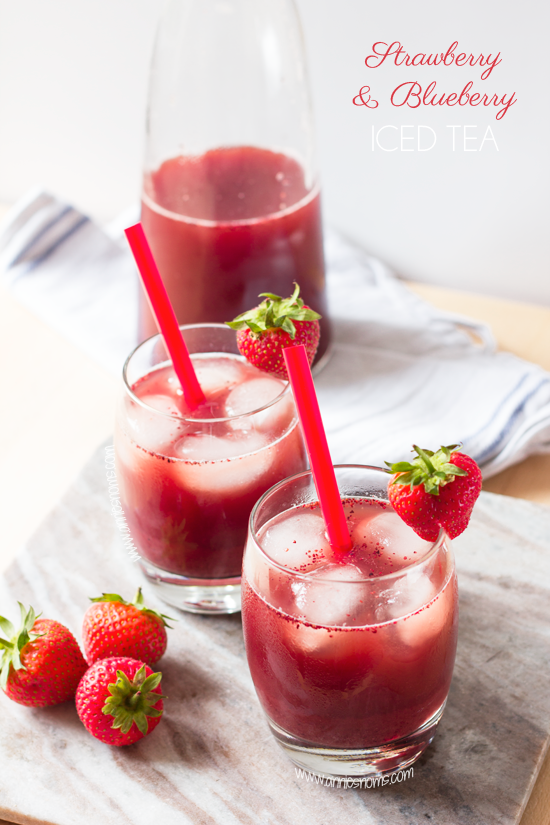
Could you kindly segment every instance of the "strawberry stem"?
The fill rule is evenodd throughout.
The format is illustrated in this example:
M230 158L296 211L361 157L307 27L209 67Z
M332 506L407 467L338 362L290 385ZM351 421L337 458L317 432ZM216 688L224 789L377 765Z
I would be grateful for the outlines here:
M0 687L5 691L11 667L15 670L26 669L20 660L20 652L27 643L39 638L42 634L31 632L35 622L38 617L31 606L28 610L18 601L20 612L20 624L18 629L4 617L0 616L0 627L9 639L0 639Z
M413 448L424 461L429 472L434 474L436 471L425 450L422 449L415 445L413 445Z
M173 621L177 621L169 616L158 612L145 606L141 587L139 587L133 601L129 602L122 598L119 594L113 593L103 593L101 597L90 598L90 602L108 602L119 603L127 606L131 605L146 614L153 615L160 619L165 627L172 629L166 620Z
M288 298L284 299L277 295L270 293L262 293L258 296L266 298L260 305L238 316L233 321L225 323L231 328L237 330L248 328L254 336L259 337L265 332L280 329L288 333L293 341L296 335L296 328L293 321L312 321L322 318L318 313L304 305L303 299L299 298L300 288L296 282L293 294Z
M450 462L451 452L459 452L460 445L454 445L442 447L436 452L413 445L413 450L417 453L417 457L410 462L403 461L392 464L385 462L388 468L387 472L394 474L391 484L408 485L411 490L416 486L423 485L426 493L438 496L440 488L452 482L456 476L464 476L469 475L466 471Z
M123 734L128 733L133 724L136 724L141 733L146 735L148 730L147 717L158 717L164 712L154 707L160 699L167 698L155 691L162 678L161 672L153 673L146 677L145 664L137 672L131 682L123 670L117 670L117 681L108 685L108 690L111 695L106 701L102 709L103 714L113 716L112 728L119 728Z

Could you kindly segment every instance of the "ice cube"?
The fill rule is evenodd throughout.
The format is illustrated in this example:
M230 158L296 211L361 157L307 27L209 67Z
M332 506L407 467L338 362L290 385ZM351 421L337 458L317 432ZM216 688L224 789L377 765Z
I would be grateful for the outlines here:
M353 542L358 551L357 558L371 564L376 575L384 575L413 564L423 556L431 546L431 543L423 540L392 510L388 509L379 513L373 517L362 518L353 528L351 536Z
M117 422L115 429L115 462L117 477L119 472L126 473L139 471L139 453L144 452L137 448L135 444Z
M240 438L228 436L223 437L202 431L186 434L176 443L174 451L176 456L195 462L205 462L220 461L224 459L231 459L261 450L268 443L265 437L257 433L250 433Z
M217 358L194 358L193 363L199 383L204 393L210 401L231 387L240 383L246 378L246 367L238 360L229 357L223 358Z
M175 469L183 485L197 494L235 498L242 495L251 487L258 484L261 477L268 473L274 458L273 451L266 448L267 440L258 433L249 433L246 438L230 438L198 433L186 435L177 442L174 449L174 455L185 460L177 463Z
M295 513L290 514L270 523L261 538L261 545L267 555L276 562L289 569L301 572L305 572L326 561L327 556L330 552L330 546L326 534L324 521L320 512L314 512L301 508Z
M225 415L229 417L242 416L264 406L281 395L285 385L281 380L273 377L266 376L248 380L230 391L225 401ZM266 409L245 418L236 418L228 423L233 429L247 429L252 428L259 431L270 431L283 430L291 420L293 413L293 404L291 396L288 395Z
M359 567L351 563L341 564L328 562L310 571L305 579L295 581L292 586L297 612L307 621L316 625L339 627L352 626L367 622L365 616L367 609L366 590L364 574Z
M181 417L182 413L180 407L174 398L167 395L155 394L145 394L139 397L141 401L148 406L166 415Z
M426 574L422 570L414 569L409 572L397 577L393 582L383 601L376 610L376 618L380 623L395 622L395 632L399 640L399 649L398 656L404 660L415 656L414 651L409 651L404 648L413 647L418 648L418 629L422 624L422 620L417 621L416 615L420 615L437 595L437 588Z
M134 392L140 397L144 394L156 394L172 396L176 394L177 390L181 390L179 383L171 366L167 366L159 369L154 369L135 383L133 387Z
M231 390L227 397L225 402L226 410L228 416L235 416L247 413L264 406L281 394L285 384L280 380L274 377L264 376L248 380Z
M408 596L406 608L409 613L401 612L403 617L397 621L394 627L396 635L396 644L392 646L392 658L402 661L409 661L416 658L425 651L425 645L441 633L448 618L449 612L452 608L451 598L452 594L449 586L438 595L435 587L429 579L423 578L411 584L411 591Z
M376 659L383 656L383 645L377 643L377 637L369 631L376 630L372 607L369 603L369 585L365 581L364 573L352 562L341 563L325 561L294 581L286 588L292 598L274 600L271 596L268 601L298 621L289 621L282 624L281 629L287 647L311 658L330 663L330 667L323 678L330 679L330 673L336 668L350 667L355 672L359 661L367 676ZM343 678L340 674L337 680L341 683ZM269 583L273 590L273 583Z
M128 398L125 403L125 419L124 428L132 439L138 444L148 450L162 454L171 452L171 445L180 438L185 425L176 416L180 415L179 409L173 399L167 396L147 394L142 399L148 407L143 406ZM162 414L158 414L152 410L156 410Z
M408 615L418 611L431 601L436 596L436 590L435 586L429 577L420 569L410 571L406 576L398 576L394 584L395 594L395 600L392 606L393 618Z

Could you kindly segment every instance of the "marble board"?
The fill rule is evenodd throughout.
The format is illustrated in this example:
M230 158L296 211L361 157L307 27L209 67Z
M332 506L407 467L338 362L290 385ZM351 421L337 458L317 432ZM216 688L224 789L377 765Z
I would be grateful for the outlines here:
M370 789L327 787L300 776L272 739L255 696L245 658L239 616L217 618L179 614L160 668L163 672L163 692L167 695L165 719L151 737L127 749L110 748L94 739L83 729L71 702L44 711L20 707L0 694L0 818L19 823L148 825L155 820L167 825L300 825L313 822L322 825L419 825L511 825L518 822L548 746L550 731L550 509L483 492L467 532L454 542L460 581L460 636L455 674L445 715L434 741L406 781ZM17 599L68 625L77 636L89 597L104 591L122 591L129 598L140 581L139 571L126 555L110 512L103 449L100 450L0 581L0 612L15 620Z

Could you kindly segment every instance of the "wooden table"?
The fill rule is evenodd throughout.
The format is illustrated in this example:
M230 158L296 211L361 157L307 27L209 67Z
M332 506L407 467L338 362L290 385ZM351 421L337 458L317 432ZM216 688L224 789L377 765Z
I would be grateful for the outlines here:
M0 375L4 391L0 414L0 500L2 504L3 541L0 550L0 570L7 566L22 543L31 535L77 474L94 449L112 432L117 381L74 346L23 308L4 289L0 289ZM550 309L412 283L412 290L437 306L488 322L492 327L500 347L550 369ZM483 487L493 492L530 500L550 506L550 455L532 457L488 480ZM550 756L545 762L520 825L548 825L550 821Z

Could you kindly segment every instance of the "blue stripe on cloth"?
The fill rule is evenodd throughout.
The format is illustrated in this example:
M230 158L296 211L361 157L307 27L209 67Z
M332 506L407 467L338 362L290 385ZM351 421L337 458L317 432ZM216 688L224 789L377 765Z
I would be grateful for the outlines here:
M37 233L31 239L16 256L10 263L8 268L12 268L16 266L24 260L36 245L52 228L58 224L61 219L71 212L75 211L72 207L66 206L56 217L51 220Z
M54 252L62 244L66 241L84 225L90 222L89 218L85 216L81 216L80 220L60 237L58 239L52 246L45 250L45 252L38 257L30 261L27 267L20 274L25 275L32 271Z
M523 411L527 403L544 385L549 383L549 379L545 377L525 396L512 412L501 431L476 459L480 464L493 458L495 453L499 451L502 443L507 437ZM501 403L490 420L474 437L477 437L487 429L495 419L502 408L510 398L521 386L528 377L524 375L516 386Z

